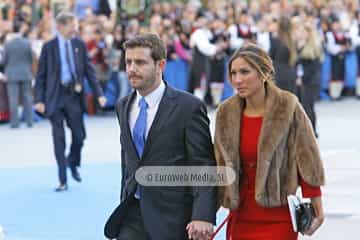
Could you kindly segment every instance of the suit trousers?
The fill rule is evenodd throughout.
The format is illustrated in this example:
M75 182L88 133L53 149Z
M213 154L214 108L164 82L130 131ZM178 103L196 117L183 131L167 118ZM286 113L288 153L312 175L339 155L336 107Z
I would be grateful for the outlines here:
M32 109L32 103L31 82L29 81L21 81L19 82L8 82L7 86L9 103L10 113L10 122L12 127L18 126L19 124L18 108L19 104L19 92L23 93L22 94L23 107L25 120L28 126L31 126L33 122Z
M303 104L304 109L310 120L315 134L317 134L316 119L315 107L315 103L318 98L320 91L320 85L318 84L312 84L308 85L303 85L301 100L302 106Z
M118 237L115 239L120 240L129 240L133 239L140 240L150 240L150 238L147 233L145 229L141 213L141 211L138 199L133 198L129 204L128 209L127 207L126 213L122 219L122 224L121 224Z
M86 135L83 117L83 109L81 105L81 96L68 88L62 87L61 93L57 107L53 114L49 118L51 123L54 148L55 155L58 167L59 180L61 184L66 184L66 166L69 165L72 171L78 166L80 166L81 156L81 152ZM72 140L70 150L68 157L65 157L65 153L66 145L65 138L64 119L71 131L71 138Z

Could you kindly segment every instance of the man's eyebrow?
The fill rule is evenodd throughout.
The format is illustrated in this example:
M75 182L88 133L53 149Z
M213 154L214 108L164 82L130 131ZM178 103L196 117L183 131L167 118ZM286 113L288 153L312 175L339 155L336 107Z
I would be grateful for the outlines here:
M138 61L145 61L148 59L144 58L132 58L128 57L126 58L125 59L125 60L129 60Z

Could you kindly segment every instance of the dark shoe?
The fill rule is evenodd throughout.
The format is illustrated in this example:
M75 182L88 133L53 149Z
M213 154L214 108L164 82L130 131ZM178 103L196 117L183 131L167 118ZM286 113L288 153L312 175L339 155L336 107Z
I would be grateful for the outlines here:
M74 180L78 182L81 182L82 180L78 171L76 167L75 167L71 169L71 173Z
M60 184L55 190L56 192L60 192L68 190L68 188L67 184Z
M19 124L11 124L10 128L15 129L19 128Z

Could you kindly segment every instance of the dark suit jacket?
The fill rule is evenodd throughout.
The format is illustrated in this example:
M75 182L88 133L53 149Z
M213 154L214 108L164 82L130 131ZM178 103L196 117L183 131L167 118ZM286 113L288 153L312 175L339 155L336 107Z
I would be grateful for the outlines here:
M286 45L278 38L270 38L271 46L269 54L273 61L275 69L275 81L278 87L284 90L287 90L295 94L296 86L296 77L297 79L296 67L289 64L290 52Z
M47 116L51 116L54 112L61 92L60 90L61 84L61 66L60 53L58 39L54 38L43 46L40 57L35 87L35 103L41 102L45 103ZM86 46L82 40L75 38L71 40L75 65L76 75L76 82L79 83L83 86L84 78L88 79L90 86L97 97L102 96L103 94L100 86L96 79L95 72L91 62L88 56ZM79 97L85 112L85 108L84 91L82 90Z
M23 37L17 36L5 44L4 61L5 70L5 74L7 77L9 82L20 82L25 81L29 82L33 79L32 68L32 64L33 56L31 46L29 40Z
M132 199L136 189L136 182L134 176L137 169L142 166L187 166L191 165L202 166L215 165L213 150L209 128L209 122L205 105L199 100L190 94L176 90L167 86L162 98L144 148L143 156L139 160L132 138L128 122L130 104L135 96L135 92L130 96L126 97L118 102L116 109L121 130L120 138L122 149L122 178L121 203L109 219L105 227L105 235L110 238L117 237L122 218L126 211L126 204ZM151 238L158 240L182 240L187 239L186 226L191 220L200 220L215 223L216 217L216 187L151 187L141 186L140 206L145 227Z

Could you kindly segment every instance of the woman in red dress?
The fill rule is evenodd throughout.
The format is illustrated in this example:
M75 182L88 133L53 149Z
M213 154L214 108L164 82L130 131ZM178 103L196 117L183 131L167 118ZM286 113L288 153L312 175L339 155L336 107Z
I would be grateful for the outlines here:
M273 82L274 70L270 57L259 47L253 44L247 44L235 52L229 62L228 68L230 80L233 86L237 90L237 94L222 104L218 109L216 121L215 140L215 153L218 166L230 166L237 174L236 180L228 186L219 187L219 205L230 209L230 216L227 231L227 239L238 240L262 239L291 240L297 239L298 235L293 229L287 204L287 195L296 193L297 188L301 186L303 197L310 198L315 210L315 217L310 227L304 234L311 235L317 230L324 220L320 186L324 184L324 170L318 147L311 124L296 96L275 86Z

